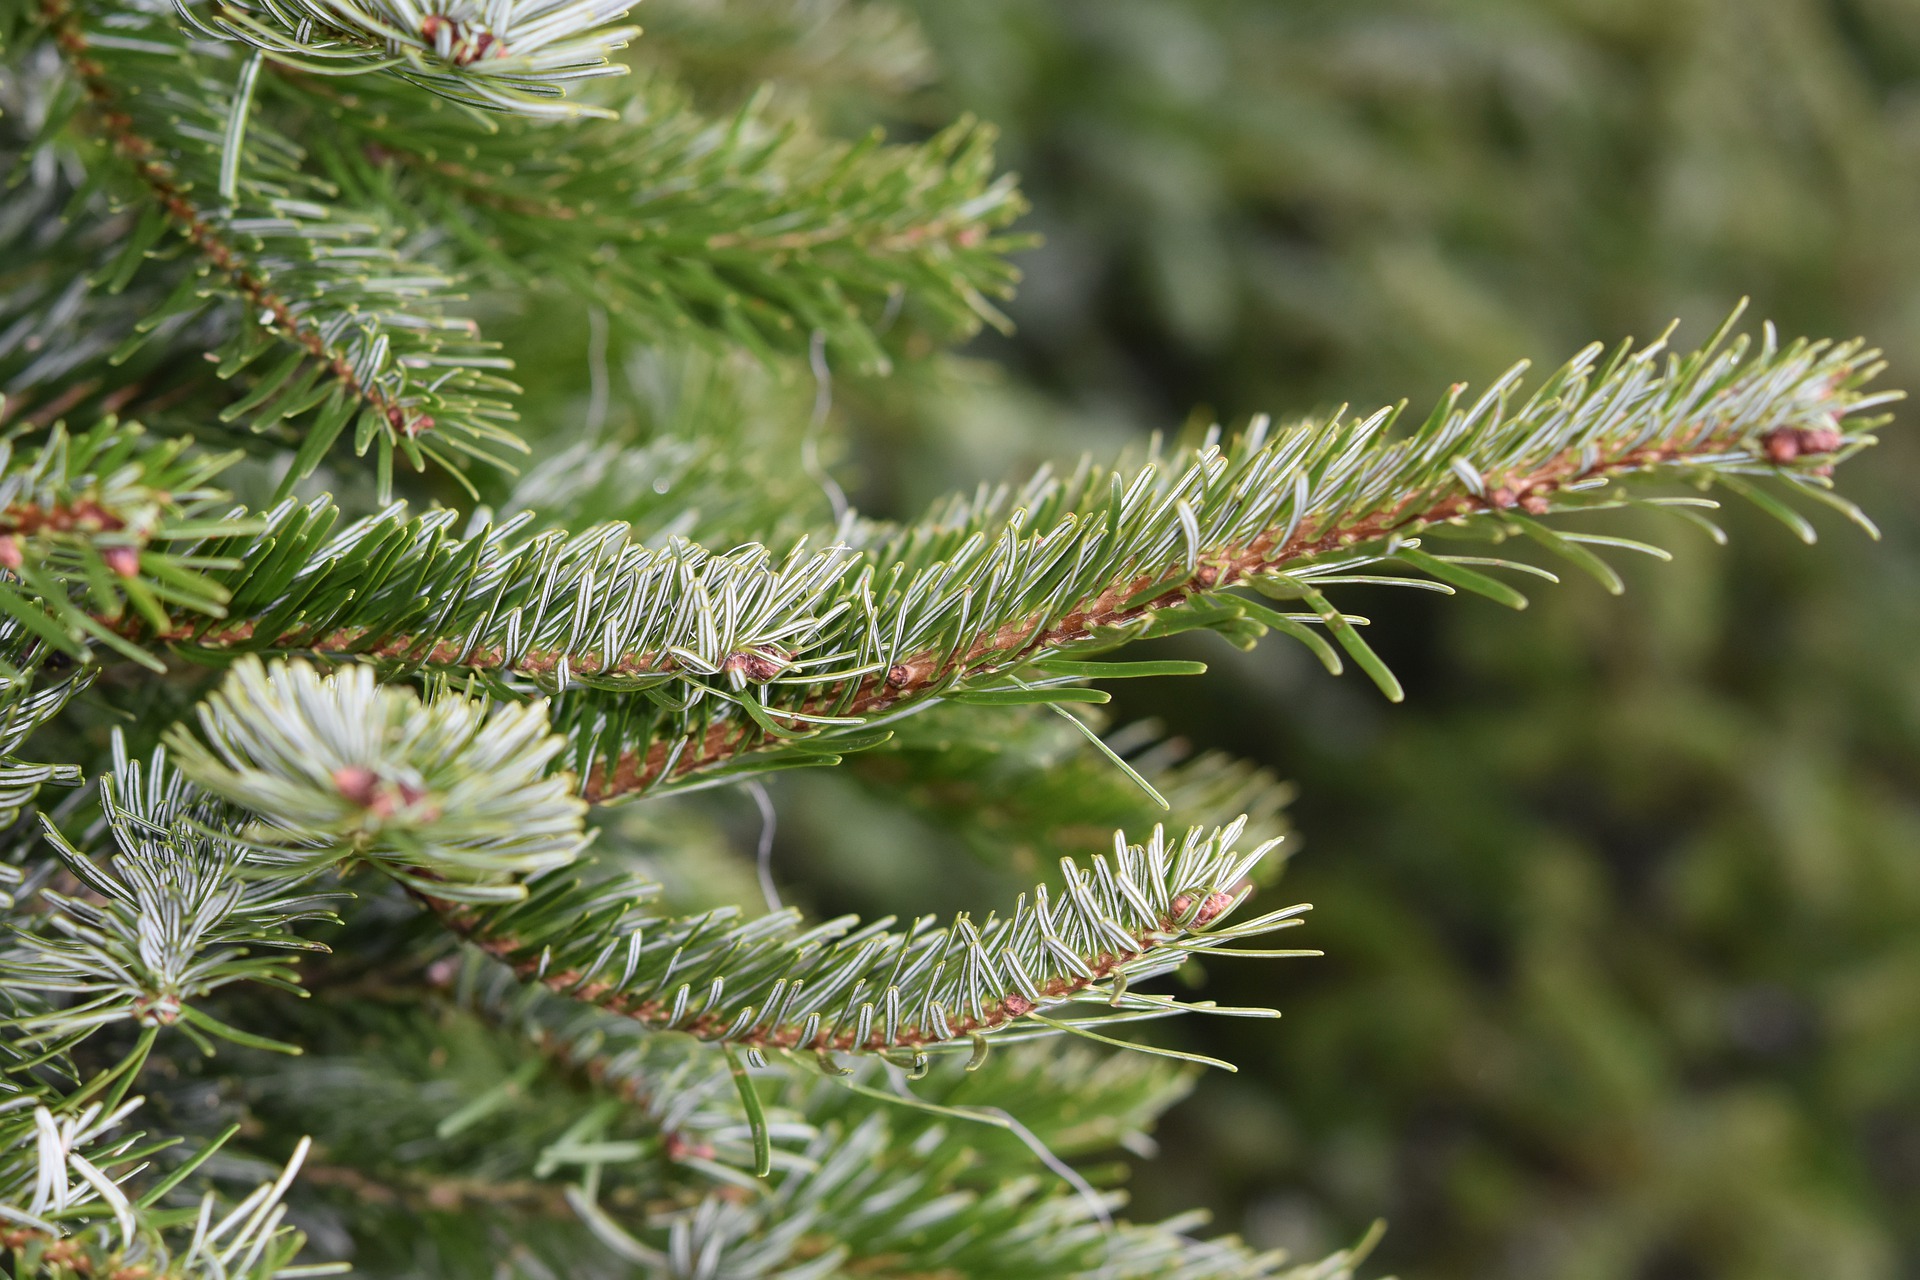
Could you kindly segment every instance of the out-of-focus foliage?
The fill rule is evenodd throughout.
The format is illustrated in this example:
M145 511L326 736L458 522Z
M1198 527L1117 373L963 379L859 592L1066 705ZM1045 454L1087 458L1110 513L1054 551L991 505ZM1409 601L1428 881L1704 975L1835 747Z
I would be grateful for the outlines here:
M1411 1280L1507 1276L1554 1280L1906 1276L1920 1266L1920 686L1914 443L1898 434L1856 493L1889 534L1881 546L1786 554L1779 530L1736 517L1731 557L1697 547L1632 578L1626 609L1607 609L1591 584L1537 596L1533 614L1367 600L1410 699L1389 719L1360 684L1327 681L1302 654L1179 648L1216 663L1210 680L1121 690L1116 706L1257 757L1303 786L1287 893L1322 904L1304 938L1330 958L1282 971L1216 969L1199 995L1279 1001L1283 1022L1186 1028L1190 1044L1250 1065L1239 1078L1209 1078L1161 1130L1164 1158L1139 1171L1141 1207L1206 1198L1255 1239L1313 1250L1383 1213L1392 1225L1378 1260ZM1082 442L1067 429L1034 435L1033 387L1081 413L1168 427L1200 403L1226 416L1420 392L1591 332L1649 332L1674 313L1702 323L1743 293L1789 328L1874 335L1909 380L1920 355L1920 9L1896 0L1302 0L978 0L918 6L942 76L925 100L930 121L964 107L997 121L1049 246L1027 256L1010 357L1023 382L943 396L933 416L951 430L912 434L905 411L879 415L901 434L893 468L867 473L876 491L913 494L993 464ZM919 891L934 905L952 857L929 857ZM894 865L896 906L915 873Z

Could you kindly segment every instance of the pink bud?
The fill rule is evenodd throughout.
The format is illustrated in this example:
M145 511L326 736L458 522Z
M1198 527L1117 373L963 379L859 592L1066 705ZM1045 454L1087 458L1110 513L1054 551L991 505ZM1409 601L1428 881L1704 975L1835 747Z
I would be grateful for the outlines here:
M333 772L332 778L342 797L354 804L364 807L371 807L377 798L378 775L372 769L359 765L347 765Z
M102 553L102 558L109 568L118 575L124 578L135 578L139 571L139 552L131 546L116 546L105 549Z

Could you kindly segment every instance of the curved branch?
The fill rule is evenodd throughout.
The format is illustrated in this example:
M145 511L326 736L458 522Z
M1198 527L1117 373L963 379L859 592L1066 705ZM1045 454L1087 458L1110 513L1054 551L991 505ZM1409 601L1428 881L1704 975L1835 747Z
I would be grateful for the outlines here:
M1231 849L1245 819L1202 838L1197 827L1174 849L1158 827L1145 845L1131 846L1116 832L1114 865L1098 858L1092 873L1063 858L1067 887L1052 904L1043 886L1005 921L992 916L976 928L964 914L944 929L924 918L902 933L883 932L890 920L859 928L850 917L801 932L792 910L733 927L731 909L684 920L648 919L627 903L612 919L603 908L610 886L577 882L534 886L527 902L504 908L445 900L415 888L415 894L450 930L508 966L518 978L649 1026L756 1049L856 1053L919 1050L1001 1030L1043 1010L1094 997L1137 1010L1184 1007L1127 996L1128 983L1165 973L1196 953L1298 924L1306 906L1296 906L1211 934L1245 894L1234 891L1278 840L1242 856ZM609 971L620 950L627 950L627 972L616 978ZM697 976L674 987L670 980L680 970Z

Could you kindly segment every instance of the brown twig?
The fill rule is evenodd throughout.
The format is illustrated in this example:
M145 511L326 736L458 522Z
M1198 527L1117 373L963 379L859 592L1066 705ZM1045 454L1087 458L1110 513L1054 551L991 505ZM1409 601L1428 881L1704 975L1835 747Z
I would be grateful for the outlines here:
M1169 940L1215 921L1234 901L1232 895L1218 891L1197 905L1184 895L1172 901L1173 912L1152 929L1135 932L1136 950L1104 951L1088 960L1086 976L1054 977L1040 987L1040 1004L1017 992L1003 994L996 1002L982 1007L980 1018L967 1015L947 1019L947 1035L934 1028L903 1025L890 1040L877 1028L862 1042L856 1042L852 1031L821 1030L803 1044L799 1027L770 1025L731 1038L730 1042L745 1048L825 1052L875 1052L899 1048L920 1048L990 1031L1090 989ZM487 933L484 915L467 905L415 894L449 929L510 967L521 980L537 982L558 993L651 1026L672 1029L706 1041L723 1041L734 1018L710 1012L675 1024L672 1002L637 998L604 981L580 985L581 974L574 971L544 972L542 953L528 954L520 939Z
M1646 445L1581 466L1582 451L1564 452L1518 476L1504 476L1482 495L1461 491L1414 511L1403 505L1323 528L1307 524L1283 540L1270 530L1249 541L1202 551L1195 571L1181 565L1110 581L1099 594L1061 614L1035 614L984 633L958 652L923 648L853 685L833 685L791 708L767 706L769 716L871 716L942 689L960 677L990 676L1022 665L1037 653L1090 639L1101 629L1119 626L1303 560L1473 514L1519 510L1534 517L1549 511L1557 489L1721 451L1734 443L1715 428L1704 426L1666 445ZM274 637L271 649L370 658L535 677L550 676L563 666L583 676L658 676L681 668L672 653L648 651L611 658L592 652L526 650L510 663L501 649L344 627L317 637L292 631ZM660 741L594 766L580 785L581 795L595 805L654 787L673 755L672 778L711 769L767 744L769 735L757 723L721 722L675 755L670 742ZM1779 427L1758 438L1770 461L1823 474L1833 469L1820 461L1842 444L1837 429ZM243 644L255 638L252 621L212 629L190 622L147 638L213 650ZM784 656L744 650L727 656L722 667L761 682L785 670ZM1139 601L1158 582L1166 591Z
M1049 625L1043 616L1028 617L978 637L955 657L931 648L920 651L865 679L849 700L842 689L829 689L796 708L806 714L872 715L966 676L986 675L1016 667L1043 650L1090 639L1101 629L1122 625L1185 602L1201 592L1223 589L1302 560L1465 515L1519 509L1535 516L1550 510L1551 494L1566 484L1629 472L1716 450L1724 443L1705 430L1689 440L1636 450L1582 469L1574 452L1565 453L1523 476L1511 477L1481 496L1463 492L1411 513L1400 507L1327 528L1302 527L1282 544L1270 530L1245 544L1208 550L1191 576L1181 567L1117 580ZM595 804L646 789L660 778L669 755L669 744L657 741L642 752L627 751L610 764L598 764L582 785L582 795ZM722 764L759 744L767 735L756 725L719 724L710 728L698 744L681 752L672 769L676 778ZM1168 590L1142 603L1128 604L1159 582L1167 582Z
M40 16L80 82L110 147L125 160L173 226L245 299L253 314L270 317L272 326L312 357L354 397L372 405L397 432L414 436L433 427L432 418L412 411L378 387L362 383L347 358L333 350L319 330L301 318L194 205L172 167L162 157L161 149L137 130L133 117L124 109L105 68L95 56L72 0L40 0Z
M1681 439L1659 446L1644 446L1582 466L1580 451L1568 450L1524 474L1502 477L1481 496L1463 490L1412 511L1401 505L1326 527L1305 524L1282 542L1272 530L1247 542L1205 550L1190 574L1182 564L1118 579L1061 615L1033 615L980 635L956 653L930 648L899 658L888 670L824 689L792 708L768 707L768 714L872 716L966 678L1015 669L1041 651L1093 638L1102 629L1120 626L1300 561L1465 516L1515 510L1537 516L1551 510L1553 493L1569 485L1644 470L1722 451L1732 443L1718 430L1703 426ZM580 674L638 676L671 672L680 665L670 654L650 651L608 659L601 654L530 650L509 664L503 650L411 635L382 635L368 628L342 628L319 638L288 632L269 647L544 677L565 666ZM595 766L581 784L583 798L598 804L644 790L662 780L673 744L658 741ZM767 743L769 736L758 724L732 721L715 724L676 756L671 777L680 778L722 765ZM1782 465L1811 466L1841 445L1837 430L1781 427L1760 436L1761 448ZM254 625L245 621L206 631L191 624L152 638L217 649L253 640ZM785 663L756 651L729 655L725 661L755 681L777 674ZM1166 590L1140 601L1158 583Z

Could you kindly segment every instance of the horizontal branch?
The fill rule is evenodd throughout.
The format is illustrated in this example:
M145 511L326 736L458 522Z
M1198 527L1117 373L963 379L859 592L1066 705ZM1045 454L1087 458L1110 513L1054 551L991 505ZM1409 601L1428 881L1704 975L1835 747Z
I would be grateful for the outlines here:
M956 654L946 646L920 649L859 682L850 698L839 687L811 697L794 709L806 714L871 717L964 681L1017 670L1038 654L1100 638L1102 633L1190 603L1197 597L1401 535L1414 534L1436 523L1517 509L1535 516L1555 511L1554 493L1621 476L1667 469L1688 470L1703 458L1723 454L1736 439L1705 430L1696 437L1586 462L1587 450L1568 450L1527 473L1507 476L1489 493L1456 492L1413 511L1398 509L1364 515L1323 528L1309 525L1288 536L1270 528L1248 543L1204 548L1191 571L1181 563L1111 581L1096 596L1076 603L1064 616L1036 614L977 635ZM596 804L647 789L664 775L674 743L658 742L643 752L627 752L585 779L582 793ZM683 777L724 763L768 740L760 725L715 725L697 747L678 752L670 768ZM1841 445L1837 429L1800 455L1816 466ZM655 669L656 655L643 655L626 663L634 671ZM1157 584L1167 590L1149 595Z
M554 128L525 120L483 121L412 92L403 84L276 76L262 90L281 116L309 121L315 156L357 203L384 203L394 218L435 231L473 274L542 290L558 285L640 331L718 347L802 355L819 334L837 365L884 370L901 342L917 334L945 341L1008 322L996 307L1019 277L1006 255L1025 242L1003 231L1026 207L1013 179L995 171L992 130L968 119L917 145L835 141L770 115L757 99L730 117L706 117L671 83L653 76L617 101L622 118L569 126L562 146Z
M213 655L300 652L485 678L492 697L555 693L553 724L569 740L564 760L592 801L702 783L744 770L819 762L878 740L876 722L937 697L1046 700L1086 674L1049 676L1034 690L1018 674L1030 664L1177 630L1208 626L1241 643L1278 628L1339 659L1305 623L1320 625L1390 692L1391 676L1320 590L1397 569L1396 581L1520 598L1473 565L1510 563L1420 551L1420 537L1524 535L1617 586L1586 533L1552 531L1538 517L1644 503L1643 483L1723 484L1812 532L1759 482L1863 516L1829 491L1831 466L1873 442L1865 412L1894 397L1861 390L1880 367L1858 344L1773 346L1771 336L1755 351L1742 342L1663 360L1661 348L1583 353L1522 401L1517 370L1469 405L1458 387L1418 429L1394 438L1395 410L1203 443L1130 472L1092 468L946 504L910 527L842 526L849 544L776 556L751 545L720 555L678 540L648 548L619 525L519 536L530 515L461 538L447 509L410 517L397 508L341 526L325 500L266 513L264 536L211 540L200 552L237 566L214 576L231 595L225 620L184 616L164 631L128 631L129 639ZM1307 605L1311 613L1286 615L1222 591L1243 584Z
M919 1050L1001 1030L1031 1015L1095 993L1112 992L1116 978L1145 976L1141 962L1153 959L1157 969L1166 963L1155 954L1216 922L1236 901L1234 895L1216 889L1203 895L1176 895L1154 925L1129 932L1127 945L1107 947L1081 959L1072 971L1031 984L1031 995L1014 988L977 1000L975 1012L950 1012L937 1001L926 1002L932 1016L924 1023L908 1022L889 1029L876 1013L887 990L878 990L862 1021L856 1010L845 1010L834 1024L814 1015L801 1022L756 1019L743 1031L740 1022L755 1012L752 1006L712 1010L687 1018L687 994L639 996L626 983L594 979L591 973L553 967L551 942L536 945L506 930L486 911L421 894L420 898L448 928L510 968L515 976L653 1028L674 1030L701 1040L767 1050L854 1053ZM983 956L996 931L991 918L983 928L984 942L975 944ZM1178 949L1176 963L1207 947ZM965 931L952 937L950 950L961 951ZM804 979L794 979L792 993L797 999ZM886 966L869 961L864 967L868 973ZM1005 931L1022 933L1018 919ZM861 986L836 977L837 986Z
M520 901L462 902L440 897L415 877L411 891L443 924L528 982L649 1027L748 1048L828 1054L909 1053L999 1034L1016 1038L1060 1030L1063 1006L1088 1003L1104 1012L1074 1022L1161 1016L1213 1007L1139 994L1134 985L1171 971L1190 959L1295 926L1307 908L1299 905L1229 926L1225 920L1246 895L1248 876L1277 841L1242 854L1235 847L1243 821L1207 832L1195 827L1176 843L1157 827L1143 844L1130 845L1116 832L1112 852L1083 865L1063 858L1064 886L1055 894L1040 886L1006 918L991 914L977 924L964 913L944 927L928 916L896 931L891 917L864 924L848 916L806 928L792 909L746 921L730 906L692 917L664 918L647 910L655 887L590 868L531 878Z

